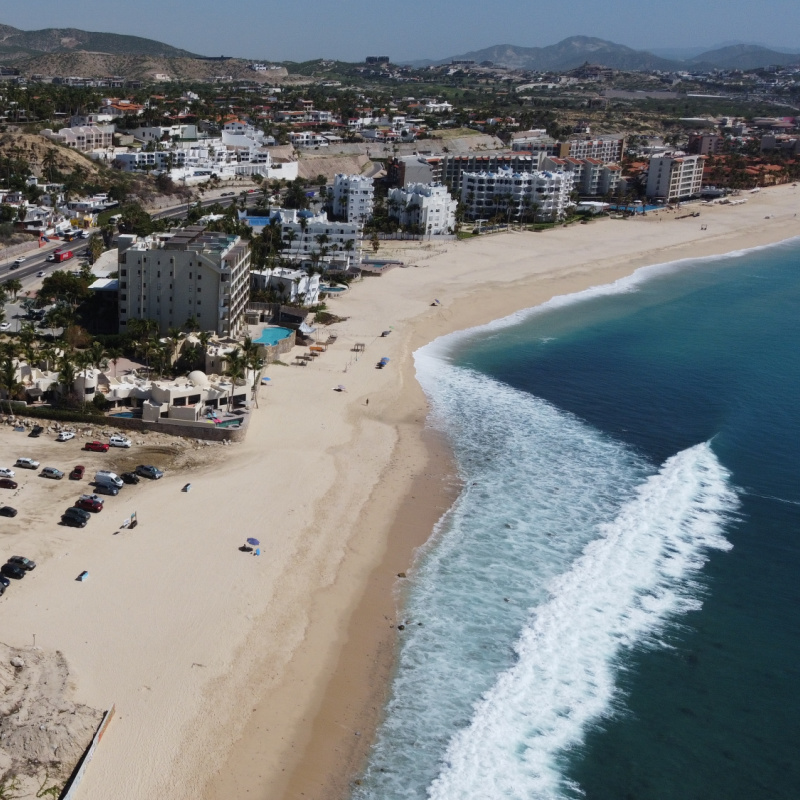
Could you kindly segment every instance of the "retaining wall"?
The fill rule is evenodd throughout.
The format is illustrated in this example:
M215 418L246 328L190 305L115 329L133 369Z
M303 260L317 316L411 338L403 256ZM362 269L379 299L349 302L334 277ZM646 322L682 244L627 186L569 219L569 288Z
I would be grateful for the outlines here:
M226 441L239 442L244 440L249 422L250 413L243 415L241 427L237 428L221 428L212 424L170 419L160 419L154 422L146 421L137 418L123 417L111 415L105 418L104 424L122 429L130 430L159 432L164 434L211 441Z

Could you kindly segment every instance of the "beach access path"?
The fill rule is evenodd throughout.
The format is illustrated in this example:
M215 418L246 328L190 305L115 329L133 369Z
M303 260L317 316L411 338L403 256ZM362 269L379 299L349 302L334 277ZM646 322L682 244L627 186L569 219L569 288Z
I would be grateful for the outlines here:
M428 405L413 375L412 351L442 334L474 326L544 302L551 297L614 281L640 266L749 248L800 235L800 190L788 185L750 195L743 206L700 206L701 218L677 219L671 211L632 220L601 220L542 233L512 232L445 244L424 242L401 248L381 248L412 265L366 279L330 303L330 310L348 319L334 326L338 342L306 368L271 364L245 443L211 449L195 466L169 471L163 479L110 499L106 510L83 531L40 519L6 537L8 553L23 552L41 563L35 572L2 599L1 642L62 651L67 658L76 700L94 708L116 705L117 715L88 770L79 796L84 799L306 797L308 800L344 793L378 719L397 632L395 576L408 568L414 548L422 542L459 487L445 446L424 429ZM135 509L140 522L136 529L114 536L111 499L122 516ZM237 550L248 536L261 540L261 557ZM384 370L374 367L384 355L392 360ZM89 582L74 580L82 570L90 570ZM367 351L356 355L350 348L363 341Z

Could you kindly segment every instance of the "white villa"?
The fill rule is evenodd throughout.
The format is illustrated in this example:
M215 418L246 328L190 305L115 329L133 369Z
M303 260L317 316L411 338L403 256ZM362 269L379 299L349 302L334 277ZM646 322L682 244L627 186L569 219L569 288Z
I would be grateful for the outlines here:
M426 234L438 235L451 233L455 229L457 201L451 197L446 187L440 184L412 183L403 188L394 188L389 191L387 204L389 216L396 219L403 225L416 225Z

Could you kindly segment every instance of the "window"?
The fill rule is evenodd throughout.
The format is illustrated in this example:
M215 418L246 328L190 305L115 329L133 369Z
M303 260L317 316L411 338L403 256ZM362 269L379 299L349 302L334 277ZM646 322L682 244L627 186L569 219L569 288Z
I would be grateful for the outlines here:
M125 300L127 299L127 295L125 294L121 294L120 297L121 300Z
M122 269L120 272L120 274L122 277L126 277L127 275L127 271L126 269ZM123 256L123 264L124 262L124 254Z
M161 273L159 269L157 272L157 278L160 278L161 277Z

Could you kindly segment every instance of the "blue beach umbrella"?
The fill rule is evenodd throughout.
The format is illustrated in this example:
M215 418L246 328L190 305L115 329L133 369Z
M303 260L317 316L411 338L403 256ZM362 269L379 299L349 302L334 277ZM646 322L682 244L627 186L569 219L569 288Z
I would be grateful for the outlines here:
M253 546L257 546L260 545L260 541L258 539L252 538L247 538L247 543Z

